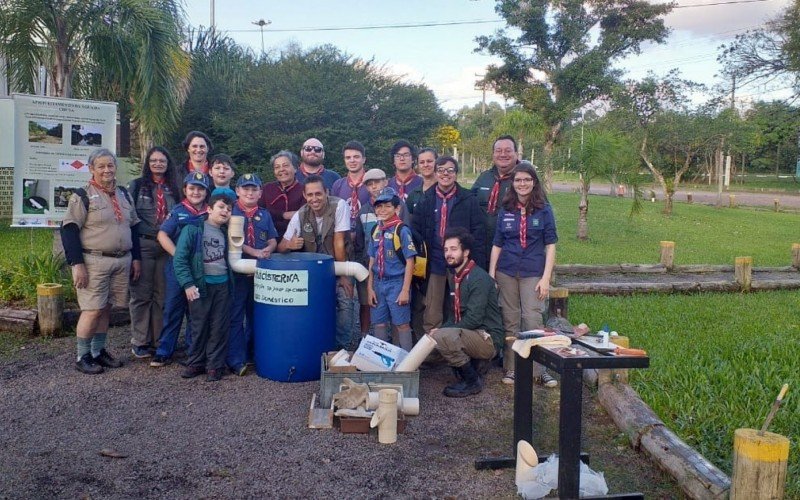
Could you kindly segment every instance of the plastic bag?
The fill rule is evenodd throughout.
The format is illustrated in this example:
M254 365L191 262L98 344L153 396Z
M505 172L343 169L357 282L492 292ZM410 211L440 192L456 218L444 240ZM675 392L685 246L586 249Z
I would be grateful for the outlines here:
M531 469L517 482L518 494L525 499L537 499L545 497L553 490L558 490L558 468L559 460L557 455L553 454L544 462ZM594 471L581 461L580 466L580 486L579 493L580 497L605 495L609 492L603 473Z

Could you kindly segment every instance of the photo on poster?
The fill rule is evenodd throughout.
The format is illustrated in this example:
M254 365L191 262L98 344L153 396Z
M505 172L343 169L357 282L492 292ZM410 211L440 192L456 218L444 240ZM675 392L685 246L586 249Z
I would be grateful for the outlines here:
M89 125L73 124L71 128L71 145L76 146L93 146L98 147L102 146L102 133L103 129L101 125Z
M44 214L49 212L49 201L48 203L50 181L45 179L23 179L22 200L22 204L23 214Z
M63 124L57 121L39 120L28 120L28 143L62 144L63 130Z
M54 207L57 209L66 209L68 206L70 197L79 186L73 186L59 185L54 188Z

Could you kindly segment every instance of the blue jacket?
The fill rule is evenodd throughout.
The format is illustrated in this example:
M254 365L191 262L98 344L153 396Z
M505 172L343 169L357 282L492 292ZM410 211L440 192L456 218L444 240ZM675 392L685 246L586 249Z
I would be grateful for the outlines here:
M507 275L517 277L539 277L543 274L545 263L545 245L554 244L558 241L554 216L550 205L546 204L543 208L527 215L526 249L522 248L519 237L520 221L521 214L519 210L509 212L503 208L499 209L493 245L502 249L497 265L497 270Z

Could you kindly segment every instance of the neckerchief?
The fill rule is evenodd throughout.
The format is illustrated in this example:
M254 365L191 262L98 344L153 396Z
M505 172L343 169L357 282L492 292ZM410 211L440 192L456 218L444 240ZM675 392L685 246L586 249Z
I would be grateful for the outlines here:
M281 192L281 194L277 196L273 202L273 206L279 199L283 198L285 202L284 212L288 210L289 201L288 197L288 193L297 183L296 179L292 179L292 181L285 189L279 181L278 183L278 187Z
M492 188L488 202L487 210L489 214L493 215L496 211L496 208L499 195L500 187L501 183L511 177L511 173L501 176L495 176L495 182Z
M159 225L167 218L167 206L164 192L165 182L165 178L163 177L159 179L153 176L152 180L156 187L156 218Z
M183 199L181 203L189 212L191 214L195 216L199 216L207 211L207 207L205 203L202 204L201 209L195 209L192 205L187 199Z
M454 314L456 322L461 322L461 309L460 284L468 275L475 266L477 264L471 259L462 269L461 271L454 274Z
M405 190L406 186L410 184L417 176L417 175L412 169L406 181L401 181L396 173L394 178L396 183L398 187L398 194L401 200L406 200L406 192Z
M350 204L351 220L356 219L358 215L360 208L360 203L359 199L358 192L363 183L363 178L365 174L363 170L357 181L353 182L348 174L347 178L347 182L352 191L351 190Z
M447 208L447 202L455 196L457 190L455 186L447 193L443 192L437 184L436 189L436 194L442 201L442 205L440 213L440 222L439 235L443 245L444 243L444 236L447 224L448 209Z
M200 171L204 174L208 175L209 169L209 164L207 159L201 167ZM193 164L191 160L187 160L187 164L186 168L188 173L192 173L192 172L196 171Z
M377 257L377 262L379 273L379 278L383 278L385 266L384 244L386 240L385 233L399 225L401 221L397 215L394 215L385 221L379 221L378 224L379 231L378 232L379 237Z
M520 221L519 236L521 247L524 249L527 245L526 237L527 239L527 223L526 208L524 204L517 203L517 207L520 211Z
M303 175L303 177L307 177L310 175L317 175L321 177L323 174L325 170L324 166L320 167L320 171L313 173L308 172L305 168L303 164L301 164L299 168L299 169Z
M241 211L242 211L246 218L247 223L246 240L248 246L255 247L255 225L253 219L257 212L259 207L257 205L252 208L247 208L242 205L240 200L237 200L237 205Z
M107 194L111 200L115 216L117 222L122 222L123 217L120 205L116 196L116 187L115 185L109 190L104 187L92 179L89 184L93 186L97 189Z

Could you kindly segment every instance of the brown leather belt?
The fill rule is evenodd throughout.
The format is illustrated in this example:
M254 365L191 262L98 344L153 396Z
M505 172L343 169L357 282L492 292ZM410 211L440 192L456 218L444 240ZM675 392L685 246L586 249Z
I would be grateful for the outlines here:
M128 250L126 251L110 252L95 250L90 250L84 249L82 253L98 256L111 257L115 258L119 258L127 256L131 252Z

